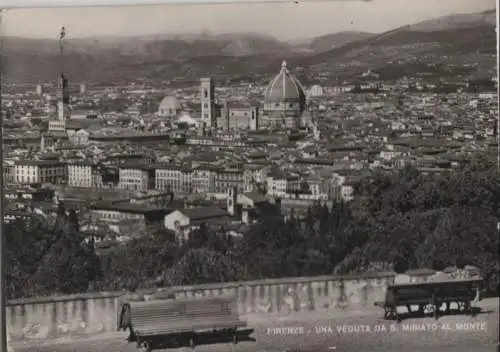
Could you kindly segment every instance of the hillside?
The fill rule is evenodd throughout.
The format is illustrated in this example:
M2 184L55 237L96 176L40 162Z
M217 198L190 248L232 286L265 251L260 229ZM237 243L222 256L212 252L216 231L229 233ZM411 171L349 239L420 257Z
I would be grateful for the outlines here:
M375 34L371 33L365 32L343 31L345 32L334 33L314 38L308 46L312 52L321 52L330 50L335 48L340 47L349 43L354 42L372 37Z
M463 28L474 28L480 26L496 26L496 10L491 10L480 13L472 14L457 14L421 22L417 24L410 26L408 30L415 31L425 31L423 32L449 30Z
M278 71L281 60L287 59L291 67L299 65L305 67L309 73L330 72L338 78L349 77L370 68L399 75L408 73L405 65L435 64L439 66L447 63L474 64L473 70L487 70L495 68L496 40L494 29L495 15L493 11L480 14L457 15L406 26L378 35L362 32L342 32L314 38L299 45L282 42L270 36L251 33L231 34L165 35L124 38L78 38L68 39L65 45L65 69L72 82L84 81L121 83L145 79L157 82L179 79L193 80L205 75L211 75L220 80L228 80L243 76L267 78ZM7 81L32 83L53 80L58 71L58 42L54 40L39 40L9 37L3 39L3 54L4 76Z
M430 70L434 67L432 74L439 75L439 67L443 65L460 65L469 64L473 66L472 71L494 70L496 59L496 34L494 30L494 14L490 13L469 15L451 16L439 20L427 21L416 25L406 26L361 40L349 43L340 47L299 60L295 63L308 67L313 71L320 72L328 69L336 71L339 76L346 74L351 75L362 72L368 68L395 74L400 76L417 72L409 66L428 66ZM455 75L453 71L448 75Z
M252 69L252 57L258 56L260 61L266 62L276 57L287 57L293 54L292 47L271 37L251 33L249 34L224 34L213 36L158 36L123 38L77 38L69 40L65 43L65 70L73 81L86 80L111 81L125 81L168 73L160 78L166 80L195 74L222 73L246 72L242 61L249 60L248 67ZM3 39L5 76L7 80L26 82L50 80L57 74L59 46L57 40L43 40L8 37Z

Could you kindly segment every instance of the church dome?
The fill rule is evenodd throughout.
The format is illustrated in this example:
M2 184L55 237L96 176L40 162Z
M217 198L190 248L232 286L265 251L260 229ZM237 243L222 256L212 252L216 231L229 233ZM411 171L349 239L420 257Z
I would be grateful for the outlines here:
M312 97L321 97L324 95L324 91L322 87L319 85L314 85L310 88L309 92L309 96Z
M158 110L159 115L166 116L176 115L178 112L182 110L182 106L179 100L174 96L167 96L162 99L162 100L159 105Z
M270 82L265 93L265 102L270 103L297 102L302 110L306 102L306 98L302 84L287 70L286 61L284 61L279 74Z

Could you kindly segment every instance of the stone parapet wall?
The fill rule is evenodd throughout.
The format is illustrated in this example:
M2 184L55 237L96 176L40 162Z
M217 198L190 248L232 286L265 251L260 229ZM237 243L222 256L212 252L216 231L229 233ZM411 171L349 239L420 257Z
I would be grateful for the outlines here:
M367 309L373 307L375 301L383 300L387 286L393 283L396 275L392 271L354 276L331 276L279 279L176 287L168 288L178 298L228 294L236 296L241 317L257 314L263 316L282 315L287 316L299 313L331 312L334 316L335 312ZM47 297L9 301L6 308L8 332L12 340L50 339L70 335L85 335L116 331L119 306L126 295L122 292L113 292L54 297ZM421 272L411 277L411 281L424 281L435 272ZM157 291L145 290L136 293L148 299Z

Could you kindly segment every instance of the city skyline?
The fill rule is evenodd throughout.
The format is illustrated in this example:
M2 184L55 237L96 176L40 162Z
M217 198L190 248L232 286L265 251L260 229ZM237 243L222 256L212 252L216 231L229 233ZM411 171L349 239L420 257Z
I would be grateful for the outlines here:
M331 33L347 31L358 31L379 33L404 26L449 15L480 12L495 9L495 1L489 0L444 0L437 3L431 2L426 3L409 0L382 0L375 2L341 2L266 3L204 4L182 5L157 5L106 7L13 9L6 11L3 19L2 30L5 36L12 36L51 39L57 39L61 25L68 29L68 37L122 37L133 36L193 34L208 32L214 34L248 32L271 35L281 40L291 40L319 36ZM131 23L138 24L131 27Z

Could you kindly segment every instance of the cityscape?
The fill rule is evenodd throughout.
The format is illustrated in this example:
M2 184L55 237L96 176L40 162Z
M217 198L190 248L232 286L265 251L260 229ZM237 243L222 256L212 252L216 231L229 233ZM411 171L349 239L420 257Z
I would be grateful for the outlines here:
M6 15L2 83L4 232L6 239L6 291L11 302L48 296L105 292L137 292L195 285L229 285L260 280L317 280L322 276L379 275L392 271L409 279L446 273L453 278L482 276L485 296L498 297L498 232L500 181L497 171L499 144L495 3L481 0L475 5L449 0L443 8L390 20L380 28L358 24L370 11L355 10L336 17L356 17L349 26L304 30L303 37L293 33L293 21L289 18L276 33L266 33L269 23L251 33L249 21L241 19L241 28L224 16L224 5L211 5L221 16L215 27L205 23L171 33L125 30L128 17L118 9L102 9L117 16L102 34L81 30L93 27L76 21L78 9L53 10L54 25L49 8ZM470 326L488 326L489 334L459 335L447 345L472 351L475 345L497 346L498 299L480 301L494 312ZM339 4L266 4L275 15L295 16L293 6L304 6L304 12L333 10ZM34 325L23 307L24 325L10 327L12 339L28 340ZM35 35L26 28L15 32L38 11L44 27ZM288 298L264 300L264 310L281 312ZM375 337L364 345L350 338L344 347L362 351L381 342ZM141 7L156 27L154 13L182 6ZM69 344L47 345L47 350L76 350ZM80 350L99 351L106 347L88 343ZM306 351L324 351L310 341ZM287 327L273 334L307 329ZM15 350L38 351L36 344ZM390 339L391 351L403 350ZM276 346L269 335L263 346ZM256 3L245 11L261 11ZM347 293L345 305L355 304ZM432 342L437 349L446 342Z

